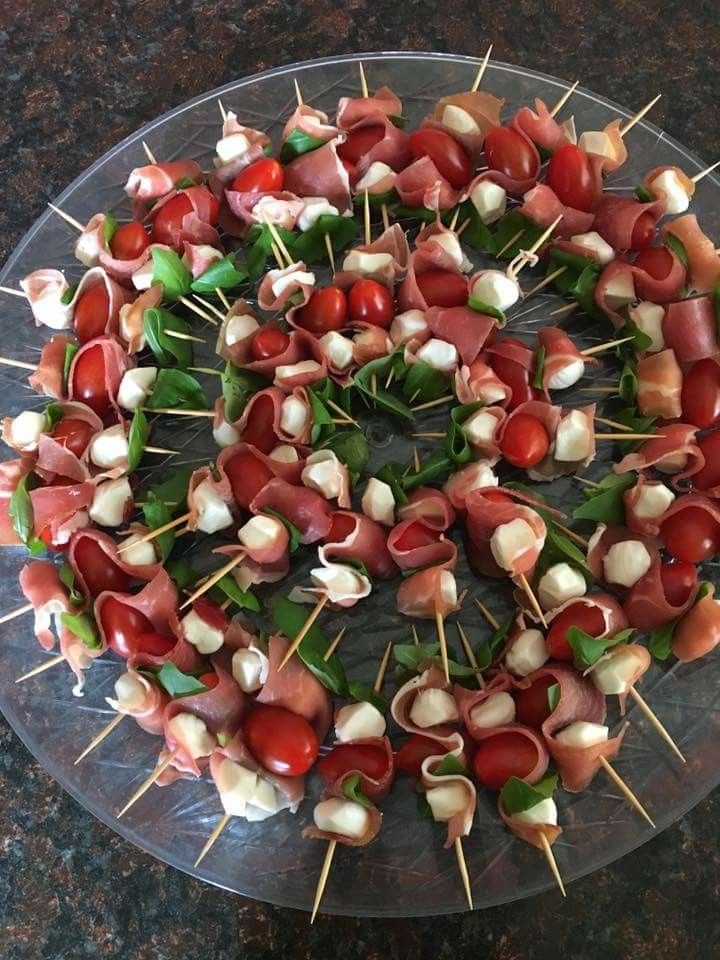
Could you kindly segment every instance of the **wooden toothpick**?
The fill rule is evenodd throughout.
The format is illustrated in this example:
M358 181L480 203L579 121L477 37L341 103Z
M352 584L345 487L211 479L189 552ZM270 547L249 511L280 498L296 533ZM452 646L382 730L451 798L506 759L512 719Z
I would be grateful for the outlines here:
M80 233L84 231L84 226L76 219L68 214L60 208L49 202L48 203L48 207Z
M647 104L625 123L619 130L619 134L622 139L639 121L640 121L659 100L663 94L659 94Z
M364 68L362 61L359 61L358 66L359 66L360 82L362 97L366 99L369 97L368 87L365 73Z
M575 81L565 92L549 112L550 117L555 117L575 91L579 84L579 81Z
M470 88L471 92L476 92L479 88L481 82L488 65L491 54L494 45L491 42L477 72L473 84Z
M197 867L205 857L216 841L230 820L232 815L225 813L220 819L213 830L193 866Z
M373 690L377 695L381 692L392 648L392 641L388 641L387 645L382 658L373 686Z
M316 604L298 633L290 645L284 657L277 668L279 673L284 667L299 647L302 641L316 620L322 610L328 601L328 595L325 594L320 596Z
M197 598L201 596L214 586L220 579L231 571L236 566L245 559L245 552L239 552L201 584L180 607L180 610L184 610L193 603Z
M720 161L718 161L694 175L690 178L694 184L700 181L720 166Z
M463 884L468 904L470 910L474 909L469 875L463 849L461 837L457 837L454 843L454 847L459 871Z
M35 606L29 602L22 606L0 617L0 625L10 621L33 610Z
M621 776L617 773L604 756L599 756L598 759L602 767L620 790L628 801L639 814L655 829L655 824L635 794Z
M124 713L117 713L115 717L92 739L88 745L74 761L74 765L78 764L104 740L120 723L128 715Z
M541 607L534 592L525 575L521 573L522 574L518 574L518 579L536 615L546 629L548 625Z
M524 229L520 229L501 249L496 255L498 259L517 242L521 239L525 231Z
M442 615L437 609L435 612L435 621L440 647L441 659L446 682L450 683L449 665L448 656L447 643Z
M492 628L496 631L500 628L499 622L479 598L475 598L475 604L482 613Z
M326 233L324 237L326 249L329 261L333 275L336 271L334 256L334 253L332 245L332 241L329 233Z
M521 251L521 258L519 263L515 266L509 268L508 272L510 276L515 277L530 261L540 247L551 237L553 232L559 223L563 218L563 214L560 214L543 232L531 246L527 251Z
M329 840L325 857L318 880L313 906L310 923L314 923L323 895L331 867L337 844L337 840Z
M118 554L146 542L153 540L167 531L183 524L190 518L190 513L188 512L183 515L170 521L163 525L149 532L131 543L126 542L118 547Z
M364 192L364 228L365 244L368 245L372 242L372 238L370 214L369 195L367 188Z
M343 637L347 628L343 627L329 645L327 650L323 656L323 660L327 662L334 653Z
M583 356L590 356L613 348L623 343L628 342L634 339L633 337L625 337L619 339L608 341L580 351Z
M154 165L157 164L157 160L147 143L143 139L142 146L150 163Z
M563 881L560 873L550 844L544 832L540 832L542 848L551 870L561 893L563 897L567 897Z
M64 655L60 654L50 658L16 679L14 683L21 683L65 661Z
M448 395L413 407L414 412L430 408L450 402L454 401L456 398L452 395Z
M118 813L116 818L120 819L145 793L156 781L173 761L181 748L177 748L170 752L163 762L152 772L135 792L130 799Z
M227 119L227 112L225 106L219 98L217 102L223 123L225 123Z
M476 677L478 684L481 689L485 689L485 682L481 672L478 666L477 660L465 631L459 622L456 625L466 657L470 665L476 672Z
M686 759L673 739L665 727L651 708L634 686L630 686L628 691L646 717L662 738L670 747L683 763L687 763Z
M567 267L562 266L546 276L543 280L538 283L523 295L523 300L527 300L536 293L543 289L551 283L558 277L567 270Z
M297 106L299 107L303 105L303 99L302 95L298 81L294 76L293 81L295 91Z

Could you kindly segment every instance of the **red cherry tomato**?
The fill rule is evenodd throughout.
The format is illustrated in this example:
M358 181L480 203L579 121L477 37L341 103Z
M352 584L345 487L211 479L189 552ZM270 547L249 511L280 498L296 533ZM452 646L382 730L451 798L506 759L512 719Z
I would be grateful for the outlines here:
M364 322L387 329L391 325L394 314L394 305L392 295L386 287L373 279L362 279L355 282L350 290L348 297L348 315L351 323Z
M152 236L152 242L163 243L174 248L181 247L182 221L186 214L191 213L194 209L193 203L185 193L181 192L166 202L158 211L153 221ZM203 200L206 207L205 214L200 216L207 223L216 224L219 213L219 203L206 187L194 187L193 190L197 191L194 195Z
M514 503L513 498L504 492L496 490L488 490L483 493L484 498L492 502L505 503Z
M432 269L416 275L416 281L421 294L430 308L434 306L449 307L466 305L468 298L468 281L462 274L440 269Z
M127 261L134 260L142 254L149 244L149 237L143 225L135 220L118 227L110 241L110 250L115 259Z
M355 528L356 522L352 517L339 513L335 513L332 518L331 528L323 539L327 543L336 543L341 542L347 538Z
M269 454L277 442L273 429L274 423L274 406L272 400L269 396L262 396L253 404L252 414L242 434L242 440L254 446L263 453Z
M506 338L501 342L510 342L522 348L522 352L532 355L528 358L531 363L527 368L517 360L505 356L501 354L491 353L489 362L491 367L499 379L512 390L512 395L509 410L511 410L523 403L539 397L540 393L531 386L530 379L530 372L534 360L532 356L533 351L525 344L514 338Z
M550 439L544 426L538 419L529 414L519 413L508 420L503 436L501 447L502 454L508 462L517 467L526 468L532 467L539 463L546 455L550 444Z
M660 573L664 594L670 604L677 607L682 606L697 589L697 570L694 564L680 561L676 561L672 563L663 563L660 568Z
M281 330L273 327L265 329L261 329L256 333L251 342L250 348L253 359L258 360L270 359L283 353L287 348L290 342L289 336Z
M382 125L370 125L349 133L345 142L337 146L337 153L342 161L354 166L378 143L384 138L385 130Z
M655 235L655 221L653 217L649 212L645 211L638 218L633 229L631 240L631 250L640 250L651 245Z
M77 337L80 343L85 343L103 334L108 320L109 298L105 285L101 283L86 290L77 301L74 313L73 321Z
M109 597L103 604L100 618L102 627L107 641L112 650L125 659L134 654L138 650L139 636L143 634L155 634L152 623L143 614L113 597Z
M547 182L563 204L578 210L591 211L596 201L597 184L587 154L575 144L566 144L555 151L549 162L547 173Z
M203 674L199 677L199 681L209 690L214 689L218 684L220 679L216 672L210 672Z
M302 328L319 337L330 331L338 331L347 324L348 303L344 291L336 287L326 287L315 291L308 302L297 314L296 321Z
M419 776L421 772L421 765L427 757L439 755L442 751L438 748L438 742L422 735L414 734L407 739L395 753L395 768L413 776Z
M263 705L256 705L246 718L243 729L247 746L257 761L266 769L276 774L288 776L302 775L311 768L318 756L319 745L315 732L306 719L282 707Z
M231 190L239 192L264 193L282 191L284 181L284 170L279 162L271 158L262 158L248 166L236 176L232 183Z
M234 497L239 506L247 510L253 499L273 477L272 471L264 462L248 452L237 454L225 463L224 468L229 480Z
M38 538L44 543L48 550L58 553L63 552L67 549L67 543L61 544L53 542L51 526L49 523L37 534Z
M529 738L522 734L507 732L488 738L479 744L473 760L473 769L479 782L492 789L501 789L510 777L524 778L532 771L537 762L537 752Z
M70 417L59 420L55 425L50 434L52 438L62 443L66 449L80 457L87 447L93 435L93 427L85 421Z
M84 403L102 418L108 414L112 408L105 381L105 368L102 347L98 344L85 352L75 363L72 376L72 395L74 399Z
M469 157L463 148L453 137L441 130L430 128L420 128L409 135L409 147L414 160L427 156L431 159L440 174L456 189L462 188L472 179L473 167Z
M409 525L400 537L395 542L395 547L400 551L407 551L432 544L437 542L439 538L439 532L430 529L420 522L416 521Z
M673 256L667 247L663 246L657 247L647 247L641 250L637 255L634 262L637 267L643 270L654 279L658 280L662 280L666 278L673 266L674 262Z
M342 744L335 747L326 755L318 760L315 768L320 777L327 783L334 782L349 771L358 770L370 778L376 780L380 779L387 770L387 756L384 749L370 744Z
M672 556L679 560L692 564L697 564L709 559L717 553L720 546L720 527L708 512L699 507L690 506L675 513L661 524L660 535L665 547Z
M705 458L705 466L693 476L693 484L696 489L703 491L711 489L720 483L720 430L716 430L697 441L698 445Z
M518 722L537 729L541 728L543 722L547 719L551 712L548 700L548 690L556 681L551 677L541 677L533 682L528 688L517 691L515 695L516 711L516 718Z
M136 638L135 652L147 654L153 656L164 656L170 652L176 644L176 638L153 631L148 631L139 634Z
M92 598L96 597L104 591L128 592L130 584L130 578L105 552L92 537L83 536L77 539L74 553L76 564L86 584Z
M355 166L350 162L341 158L341 163L343 167L346 171L348 175L351 184L353 184L357 176L357 170Z
M592 637L600 636L605 628L604 616L599 608L580 603L572 604L554 618L550 626L546 641L547 648L551 657L557 660L571 661L573 657L573 652L567 640L567 632L570 627L576 626Z
M683 421L690 423L701 429L705 429L715 426L720 420L720 365L711 358L698 360L684 375L681 397L683 416Z
M498 126L491 129L487 134L484 145L488 167L501 172L512 179L521 180L531 179L536 175L537 165L537 155L530 144L517 132L509 128Z

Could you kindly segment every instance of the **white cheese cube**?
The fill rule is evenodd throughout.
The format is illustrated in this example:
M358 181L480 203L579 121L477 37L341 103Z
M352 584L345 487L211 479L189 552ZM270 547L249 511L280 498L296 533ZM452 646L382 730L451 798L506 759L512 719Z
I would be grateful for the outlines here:
M224 253L209 244L194 244L194 252L197 257L208 261L208 266L213 262L223 259ZM187 254L183 254L181 259L187 268L191 270L192 258Z
M433 368L444 373L451 373L456 369L458 362L458 353L454 345L443 340L432 338L420 347L416 353L417 359L423 361Z
M155 548L152 541L143 541L141 534L133 534L122 541L122 558L125 564L141 566L157 563L157 556L155 552Z
M662 515L674 501L677 495L662 483L647 483L642 486L634 508L635 515L641 519L654 519Z
M329 203L327 199L323 197L308 197L304 199L304 207L297 219L296 225L302 233L312 228L320 217L324 215L339 215L338 208Z
M137 676L129 672L125 672L119 676L114 685L115 697L114 707L118 712L131 713L142 708L146 697L146 688Z
M140 268L133 273L131 278L134 288L139 291L148 290L153 284L153 280L154 264L152 259L148 259Z
M624 646L619 646L609 651L609 656L600 659L593 669L590 675L596 687L605 695L622 694L626 693L635 674L637 666L637 661L631 649Z
M104 469L127 466L129 449L128 440L123 425L119 424L102 431L95 435L90 444L90 459L92 463Z
M335 724L336 739L341 742L347 742L359 739L384 736L386 729L385 717L373 704L363 701L341 707L336 715Z
M171 735L189 754L194 759L209 756L217 745L217 740L214 734L209 732L204 721L195 715L188 713L179 713L170 720L168 725Z
M227 420L223 419L218 426L213 426L213 437L217 445L222 448L227 447L239 442L240 438L240 434L238 430L230 424Z
M508 670L519 676L527 676L545 664L549 656L543 635L538 629L526 629L519 633L511 645L505 657L505 664Z
M267 675L267 666L259 651L249 648L240 648L234 652L232 659L232 675L242 690L247 693L251 693L260 689L264 684L263 674Z
M556 740L561 744L572 747L585 748L594 746L607 741L609 736L609 727L600 724L583 721L575 721L555 735Z
M553 456L557 462L575 462L584 460L591 456L593 448L593 427L585 414L579 410L572 410L561 419L557 428Z
M383 162L378 161L374 161L369 167L365 174L356 182L354 189L357 194L361 194L366 190L372 194L372 187L388 176L392 176L394 172L390 166Z
M242 132L235 132L218 140L216 144L216 153L221 165L227 164L246 153L250 146L249 140Z
M484 224L488 225L497 221L505 214L507 207L507 194L504 188L488 180L484 180L479 182L471 192L470 199L480 218Z
M248 314L232 315L228 320L224 328L224 338L227 346L232 346L237 343L242 341L251 336L260 329L260 325L255 317Z
M498 692L489 695L486 700L474 706L470 712L470 719L475 726L483 728L499 727L512 723L515 719L516 713L515 702L511 694L504 692Z
M447 104L444 109L441 118L441 123L450 130L457 133L464 134L479 134L481 131L478 125L469 112L458 106Z
M327 500L336 499L349 487L349 479L347 469L339 460L334 452L330 450L318 450L309 455L306 460L306 464L302 471L301 476L302 483L307 487L319 493Z
M651 558L649 552L642 542L635 540L627 540L612 545L603 558L604 578L610 583L630 588L649 570L651 563Z
M19 451L25 453L36 452L40 437L45 432L46 424L45 414L28 410L21 413L12 420L6 438L9 443Z
M468 417L462 425L462 429L470 445L479 447L492 443L499 421L493 414L484 409L479 409Z
M221 761L215 775L215 782L225 812L232 816L244 817L246 813L246 807L257 790L258 778L257 773L230 759L226 758Z
M578 140L578 146L585 152L607 157L611 159L615 159L615 150L609 137L604 131L588 131L581 134Z
M206 655L216 653L224 644L224 631L210 624L192 609L181 621L181 627L185 639L197 649L199 653Z
M197 529L204 533L214 533L233 524L233 517L229 507L217 491L211 480L207 477L194 490L192 496L198 514Z
M446 822L466 808L468 804L468 790L461 782L454 781L434 787L426 792L425 796L436 822Z
M252 517L238 530L238 540L251 552L259 552L273 547L284 530L284 526L281 521L272 516L260 514Z
M392 527L395 522L395 502L391 487L386 483L376 478L371 477L363 494L361 502L361 507L366 516L386 526Z
M343 262L342 270L356 272L367 276L371 276L381 271L386 267L392 264L393 258L390 253L368 253L356 250L351 250L346 256Z
M298 462L299 456L296 448L288 444L280 444L274 448L268 455L269 458L278 462L289 463L293 463Z
M283 432L294 438L301 436L306 431L311 414L308 405L298 397L292 395L285 398L282 402L280 416L280 427Z
M303 285L315 286L315 274L309 271L299 269L299 264L291 264L287 269L288 272L281 275L275 275L272 284L272 291L276 298L279 298L289 289L295 290ZM268 200L271 204L277 202L270 198L263 198ZM258 207L262 204L261 200Z
M651 338L651 343L647 350L649 353L661 351L665 348L663 329L663 322L665 315L665 308L661 305L646 301L641 301L638 303L630 306L628 312L629 317L645 335Z
M366 807L356 802L337 798L331 798L316 805L313 814L314 822L318 829L354 839L360 839L366 833L369 823L369 815Z
M574 358L565 362L563 366L556 371L549 379L547 385L549 389L554 390L566 389L572 386L579 381L584 374L585 364L581 358Z
M671 215L681 214L688 210L690 203L690 198L682 182L679 178L675 170L670 169L659 174L649 185L652 193L659 198L664 194L665 206L665 213Z
M280 365L275 368L275 382L297 376L303 376L307 374L315 375L322 367L317 361L311 360L305 360L294 364L284 365Z
M498 525L492 535L490 542L491 552L497 564L504 570L511 570L516 557L535 546L536 542L536 536L534 530L526 520L519 517L508 522Z
M615 255L614 249L595 231L575 235L570 238L570 242L587 250L594 255L601 265L606 265L614 259Z
M358 600L368 596L371 591L371 585L369 580L352 566L340 563L329 563L322 567L312 569L310 573L311 579L315 585L325 588L330 602L341 603L345 600Z
M472 287L471 296L502 311L506 311L519 300L521 292L518 281L499 270L486 270L479 274Z
M133 498L132 490L126 476L117 479L106 481L97 485L93 493L93 501L89 510L90 519L99 526L118 527L124 522L127 505L132 502Z
M418 692L414 699L409 715L411 721L416 727L427 728L448 723L454 723L459 721L459 713L454 697L447 691L437 688L429 688Z
M527 810L515 814L514 819L518 821L530 825L541 824L557 825L558 821L558 814L556 804L552 798L546 798Z
M424 336L428 328L425 318L424 312L418 309L412 309L397 315L393 320L389 331L392 342L396 346L407 344L410 340Z
M607 284L605 292L605 300L608 308L612 310L617 311L633 302L636 298L632 273L627 273L615 277Z
M328 359L331 366L337 370L344 370L352 364L353 360L353 344L352 340L335 331L330 331L322 336L319 341L324 353Z
M681 451L669 454L656 463L655 467L658 471L667 475L672 475L678 473L686 468L687 464L687 454Z
M537 589L538 599L544 610L551 610L571 599L584 596L587 590L587 585L585 579L579 571L567 563L563 562L552 565L548 568L539 581Z
M472 268L472 263L464 254L459 240L455 232L447 232L433 235L431 239L433 243L443 248L452 260L455 267L459 270L465 272Z
M133 411L144 404L157 378L158 368L154 367L136 367L125 372L119 385L117 397L118 405L125 409Z
M442 570L440 578L440 598L446 605L454 607L457 603L457 586L455 578L452 572L448 570Z

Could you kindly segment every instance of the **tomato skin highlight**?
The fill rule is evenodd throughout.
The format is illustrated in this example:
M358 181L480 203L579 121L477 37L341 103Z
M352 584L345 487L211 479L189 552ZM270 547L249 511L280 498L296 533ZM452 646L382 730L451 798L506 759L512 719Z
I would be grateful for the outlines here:
M473 770L478 781L485 786L497 790L501 789L510 777L514 776L523 779L529 775L537 763L537 750L526 735L507 731L479 742L473 761Z
M697 564L709 559L717 553L720 546L720 527L708 512L699 507L690 506L675 513L661 524L660 535L666 549L676 559L691 564Z
M100 283L86 290L77 301L74 312L73 321L76 335L80 343L83 344L103 334L108 320L109 304L109 298L105 283Z
M88 406L101 418L105 417L112 409L111 400L106 389L104 357L101 345L98 344L85 352L74 364L72 379L72 395L74 399L84 403Z
M561 202L567 206L579 210L588 212L592 210L596 200L596 183L588 156L581 148L573 144L566 144L557 149L550 159L547 172L547 183L553 190Z
M382 125L373 124L356 130L349 133L345 142L338 145L337 150L338 157L345 163L350 165L354 168L363 157L378 143L384 138L385 130Z
M420 521L416 521L409 525L401 536L395 542L395 548L399 551L408 551L435 543L439 540L440 533L430 529Z
M249 510L250 504L255 497L273 477L272 471L264 462L248 452L237 453L225 463L224 468L232 489L233 495L238 505L244 509Z
M529 414L519 413L508 420L503 436L501 447L501 451L505 459L513 465L522 468L530 468L541 462L546 455L550 445L550 439L544 425L536 418Z
M355 282L349 292L347 303L350 323L367 323L386 329L390 327L394 314L394 305L391 293L385 286L372 279L362 279Z
M252 339L250 346L251 353L254 360L260 360L271 359L282 354L287 348L290 342L289 336L281 330L273 327L259 330Z
M631 240L631 250L640 250L651 245L655 235L655 221L653 217L649 212L645 211L638 218L633 229Z
M138 634L135 653L142 653L153 656L166 656L173 648L177 642L175 637L164 635L155 631L149 631Z
M234 178L230 190L238 192L260 192L265 193L282 191L284 182L284 171L282 166L277 160L267 157L258 160L248 166Z
M592 637L599 637L605 629L605 619L599 608L581 603L576 603L569 606L552 620L546 640L547 649L551 657L557 660L568 661L573 660L573 652L567 640L567 631L571 626L576 626Z
M663 563L660 567L660 575L664 593L667 600L672 606L681 607L697 589L697 570L694 564L681 561L676 561L672 563Z
M306 305L300 310L296 316L295 322L301 327L314 335L319 337L330 331L338 331L347 325L348 304L346 295L343 290L332 286L319 289L314 292Z
M267 770L280 775L291 776L302 775L311 768L318 756L319 745L315 732L306 719L283 707L264 705L255 705L246 718L243 729L248 748L258 762Z
M413 776L420 776L422 763L427 757L440 755L442 751L437 742L431 738L416 734L412 734L395 753L395 768Z
M683 420L696 426L701 429L707 429L714 426L720 422L720 365L710 358L705 358L694 363L684 376L681 397Z
M496 170L515 180L522 180L531 179L535 176L537 165L537 154L524 138L516 131L507 127L494 127L488 132L484 144L488 167L492 170Z
M66 417L57 422L50 433L52 438L62 443L64 447L79 458L87 447L94 433L92 426L85 421L71 417Z
M119 226L111 238L110 243L110 248L112 255L115 259L129 261L138 258L148 246L150 241L147 233L142 224L137 221L130 222Z
M720 430L716 430L698 440L698 445L705 458L705 464L702 469L695 474L692 479L694 488L701 491L709 490L720 483Z
M516 718L518 722L539 730L544 722L549 716L551 712L548 700L548 689L556 683L553 677L547 676L536 679L528 688L519 690L515 693L516 713Z
M434 163L438 171L450 184L455 189L461 189L472 179L473 167L469 157L460 144L451 136L444 131L431 128L420 128L409 135L409 147L414 161L426 156Z
M416 282L421 294L429 307L435 306L448 307L462 306L466 304L468 299L468 281L462 274L440 269L432 269L416 275Z
M143 614L113 597L109 597L104 601L100 617L101 623L106 640L111 649L125 660L138 651L138 638L144 634L155 634L152 623Z
M94 598L104 591L121 592L128 592L130 585L130 577L112 560L92 537L82 535L76 542L74 554L77 566L86 584L91 597Z
M370 744L340 744L318 760L315 769L325 783L332 783L350 771L357 770L374 780L379 780L387 772L388 758L384 749L378 746Z

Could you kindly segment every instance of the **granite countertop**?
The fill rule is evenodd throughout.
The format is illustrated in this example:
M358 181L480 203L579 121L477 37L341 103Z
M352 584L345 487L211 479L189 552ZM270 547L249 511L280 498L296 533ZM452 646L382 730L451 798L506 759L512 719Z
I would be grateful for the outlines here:
M625 0L601 4L586 0L544 5L521 0L514 3L404 2L262 0L254 6L237 2L90 0L6 0L0 15L0 178L5 190L0 212L0 261L4 261L48 200L109 147L148 120L206 89L273 65L337 53L378 49L431 49L480 56L493 40L495 57L571 79L625 104L641 106L658 90L664 97L652 118L708 162L720 157L720 130L717 119L720 73L709 53L720 48L720 22L714 0L684 6L656 3L645 7ZM482 956L489 960L571 957L575 960L691 960L719 955L720 795L710 797L672 828L615 865L571 885L566 903L554 891L529 901L470 915L411 922L320 918L312 929L305 914L247 901L192 880L129 845L79 806L43 771L0 718L0 956L5 960L77 960L100 957L162 960L334 956L349 958L435 958Z

